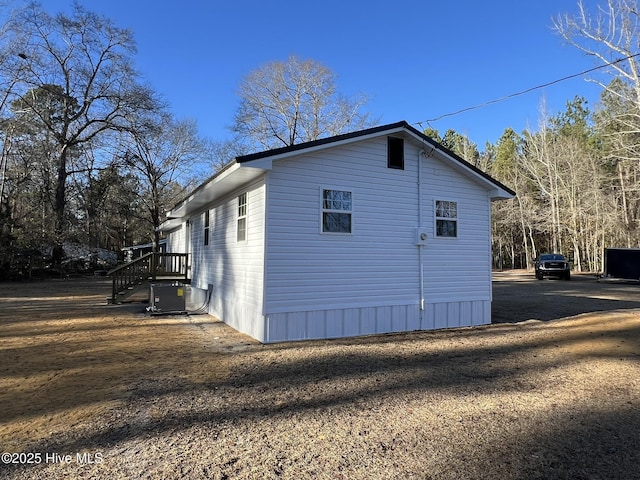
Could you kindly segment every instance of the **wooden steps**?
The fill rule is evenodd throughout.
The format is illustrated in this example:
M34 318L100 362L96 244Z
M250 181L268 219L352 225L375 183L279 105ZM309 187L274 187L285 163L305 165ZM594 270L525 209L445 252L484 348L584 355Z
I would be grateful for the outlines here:
M108 273L112 278L112 295L109 301L114 304L121 303L144 288L148 288L149 284L155 282L169 282L178 281L184 283L190 283L188 276L188 254L182 253L151 252L133 261L115 268Z

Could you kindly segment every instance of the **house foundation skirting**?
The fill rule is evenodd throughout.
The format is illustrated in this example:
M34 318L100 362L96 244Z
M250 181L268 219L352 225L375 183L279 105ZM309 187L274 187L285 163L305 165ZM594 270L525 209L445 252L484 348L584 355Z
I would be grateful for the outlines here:
M290 312L269 314L264 317L264 337L256 339L264 343L270 343L288 341L350 337L377 334L474 326L491 323L491 300L464 301L427 303L423 312L416 304L406 305L371 307L361 307L337 309ZM253 336L250 332L244 331L248 334Z

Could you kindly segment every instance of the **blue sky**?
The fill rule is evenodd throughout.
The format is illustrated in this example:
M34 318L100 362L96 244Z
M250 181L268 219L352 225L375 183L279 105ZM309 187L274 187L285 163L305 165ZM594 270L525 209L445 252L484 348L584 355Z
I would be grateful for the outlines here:
M370 99L366 109L382 124L405 120L422 130L430 119L584 71L597 65L594 60L564 43L552 29L552 16L577 12L577 0L541 0L530 2L498 0L480 3L476 0L382 2L353 0L297 1L234 0L229 2L216 0L80 0L86 8L111 18L118 26L132 29L138 46L136 64L146 81L168 101L177 118L195 118L202 134L215 140L226 140L239 101L235 93L240 80L253 69L273 60L284 60L290 55L321 62L337 74L338 91L346 95L365 93ZM450 128L467 135L483 150L486 142L496 143L505 128L537 130L542 99L551 115L564 110L566 102L576 95L584 96L593 110L601 93L597 85L578 77L507 101L429 123L442 134ZM42 3L49 12L69 11L72 1L46 0Z

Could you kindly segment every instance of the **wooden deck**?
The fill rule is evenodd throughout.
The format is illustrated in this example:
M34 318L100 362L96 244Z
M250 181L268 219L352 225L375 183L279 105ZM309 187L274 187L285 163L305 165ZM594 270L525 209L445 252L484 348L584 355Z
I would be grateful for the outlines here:
M112 295L110 301L114 303L120 303L135 293L146 287L152 282L163 281L179 281L185 283L190 283L188 272L188 254L182 253L153 252L144 255L138 259L115 268L108 273L112 278Z

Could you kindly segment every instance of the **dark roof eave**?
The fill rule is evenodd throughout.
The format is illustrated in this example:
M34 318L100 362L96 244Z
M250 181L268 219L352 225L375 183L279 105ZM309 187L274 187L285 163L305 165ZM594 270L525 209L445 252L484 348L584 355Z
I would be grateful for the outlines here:
M404 120L396 123L374 127L364 130L342 134L339 135L302 143L278 148L237 157L236 160L239 163L244 163L256 160L293 152L310 148L357 138L385 131L409 126Z
M237 157L231 161L220 170L206 180L173 206L169 212L168 219L175 218L172 214L202 190L211 182L215 180L235 165L241 165L253 161L305 150L377 134L388 131L396 131L403 129L460 164L483 178L511 196L516 196L515 192L497 180L468 162L437 142L416 129L404 121L370 128L363 130L320 139L313 141Z

